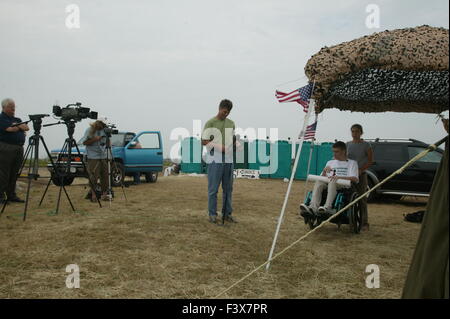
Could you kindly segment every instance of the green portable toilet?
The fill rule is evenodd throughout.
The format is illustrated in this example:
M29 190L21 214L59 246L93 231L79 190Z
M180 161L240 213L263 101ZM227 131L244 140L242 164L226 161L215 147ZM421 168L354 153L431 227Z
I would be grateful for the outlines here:
M242 149L237 149L235 153L233 155L234 169L248 169L249 167L248 159L249 143L245 138L242 142L241 140L242 145Z
M268 167L270 164L270 143L267 142L267 140L255 140L249 143L248 152L248 168L255 170L261 170L262 167ZM260 174L260 178L269 178L269 174ZM263 156L262 157L258 154L261 152ZM266 161L265 157L268 157L268 160Z
M201 141L197 138L193 137L189 137L182 140L181 145L181 171L185 173L193 173L202 174L202 148Z
M319 149L319 145L314 145L312 142L306 141L303 144L300 157L295 175L295 179L306 180L307 174L313 175L317 175L317 161ZM311 158L309 172L307 172L308 168L308 162L311 154ZM298 150L299 144L296 144L296 153ZM311 151L311 147L313 147L312 154Z
M291 174L292 150L292 145L289 141L282 140L271 144L272 149L270 155L271 155L270 160L270 164L278 163L276 172L270 174L270 178L289 178ZM273 150L277 147L277 151ZM274 156L277 155L277 158Z
M318 175L321 173L327 162L333 158L332 145L335 143L328 142L324 142L326 143L321 143L319 149L317 161L317 167Z

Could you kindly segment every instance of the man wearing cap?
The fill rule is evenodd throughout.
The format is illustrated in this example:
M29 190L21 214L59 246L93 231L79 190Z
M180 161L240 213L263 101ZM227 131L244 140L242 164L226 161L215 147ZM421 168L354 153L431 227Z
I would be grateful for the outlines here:
M14 100L7 98L1 102L2 108L2 112L0 116L0 203L7 199L10 202L18 202L23 203L24 201L17 196L15 192L16 182L18 173L23 160L23 146L25 142L25 132L29 130L29 128L26 124L14 125L22 122L20 118L15 118L15 104Z
M106 119L99 119L89 125L91 126L86 130L81 142L86 146L87 164L87 170L92 182L96 185L100 179L100 186L103 200L109 200L107 195L108 187L108 166L107 159L106 138L106 134L104 130L106 127ZM91 192L91 201L96 201L96 196L95 192Z

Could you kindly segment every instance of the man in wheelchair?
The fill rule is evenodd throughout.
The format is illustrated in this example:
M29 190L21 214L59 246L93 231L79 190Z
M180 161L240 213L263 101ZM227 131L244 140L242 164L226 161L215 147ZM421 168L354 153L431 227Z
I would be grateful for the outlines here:
M305 204L300 204L301 216L305 218L311 218L323 213L331 215L337 212L332 206L337 194L337 190L345 187L338 184L337 180L348 180L354 183L358 183L358 165L356 161L347 158L346 149L346 143L339 141L333 144L332 149L334 155L334 159L328 161L320 176L328 177L329 181L330 182L316 181L314 187L311 200L309 206ZM322 194L325 189L327 189L326 201L324 205L319 207L322 200Z

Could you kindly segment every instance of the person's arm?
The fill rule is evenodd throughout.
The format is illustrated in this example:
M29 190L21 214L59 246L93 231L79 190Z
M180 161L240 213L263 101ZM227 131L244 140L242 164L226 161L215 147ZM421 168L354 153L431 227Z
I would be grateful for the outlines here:
M27 124L25 123L23 124L22 124L17 127L21 128L19 129L25 132L30 130Z
M202 135L202 139L201 141L203 146L206 146L208 150L214 149L220 152L224 152L224 148L222 144L214 143L212 142L212 138L214 135L209 133L212 133L207 130L212 128L206 122ZM209 134L209 138L208 136Z
M209 149L215 148L214 149L219 151L222 152L224 151L224 148L222 144L212 143L212 140L206 140L202 139L202 145L206 146Z
M371 166L373 165L373 151L371 147L369 147L367 151L367 154L368 160L366 164L360 168L359 169L359 175L360 175L364 172Z
M321 176L327 176L328 173L331 172L332 168L330 166L326 166L322 171Z
M29 129L28 125L24 124L20 124L22 125L15 126L11 126L5 129L6 132L10 132L29 131Z
M95 136L95 137L88 139L83 142L84 145L90 145L102 139L102 137L100 136Z
M28 125L24 123L24 124L19 125L15 126L10 126L11 124L5 121L1 121L0 124L0 130L7 131L5 132L13 133L21 131L28 131L29 129ZM14 122L13 125L15 124Z
M90 129L87 129L84 136L83 136L82 140L83 145L89 146L96 142L101 140L104 137L102 136L98 136L90 137Z
M328 176L326 175L332 171L333 160L331 160L327 162L324 169L322 171L321 176Z
M5 131L8 132L12 133L21 131L22 130L18 127L20 126L11 126L7 128L6 127Z
M348 166L350 166L348 172L349 172L349 176L345 178L351 181L351 182L358 183L359 181L359 176L358 171L359 173L358 164L356 161L354 161Z

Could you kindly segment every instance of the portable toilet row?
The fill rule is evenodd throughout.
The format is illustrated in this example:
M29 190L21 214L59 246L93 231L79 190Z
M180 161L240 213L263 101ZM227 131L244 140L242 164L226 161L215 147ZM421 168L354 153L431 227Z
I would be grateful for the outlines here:
M244 140L241 150L237 150L234 155L234 169L248 169L261 170L260 178L290 178L294 160L292 152L292 142L284 140L273 142L266 140L255 140L251 142ZM310 142L304 142L302 148L297 170L295 174L295 179L304 180L307 176L307 172L319 176L327 161L331 160L333 155L331 149L332 143L313 144ZM203 148L200 139L194 137L190 137L183 140L181 144L181 171L185 173L206 173L207 169L207 165L204 161L202 155ZM296 152L300 144L296 144Z

